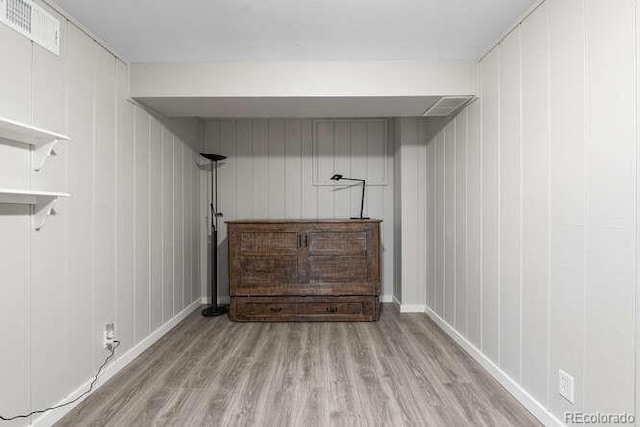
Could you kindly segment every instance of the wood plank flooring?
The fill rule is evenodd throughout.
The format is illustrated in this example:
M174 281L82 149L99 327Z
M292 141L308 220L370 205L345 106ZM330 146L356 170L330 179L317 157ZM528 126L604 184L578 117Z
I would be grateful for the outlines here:
M395 305L385 303L380 321L373 323L232 323L225 317L204 319L197 310L59 422L57 426L148 426L152 425L195 426L455 426L475 425L496 426L539 426L539 422L446 335L424 314L400 314Z

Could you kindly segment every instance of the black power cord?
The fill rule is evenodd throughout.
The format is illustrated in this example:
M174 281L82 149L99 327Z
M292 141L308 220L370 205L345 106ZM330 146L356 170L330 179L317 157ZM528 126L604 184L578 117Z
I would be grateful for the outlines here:
M115 350L121 345L120 341L112 341L116 344L111 347L111 353L107 356L105 360L98 370L92 381L88 390L74 399L68 402L51 407L41 410L37 410L27 414L13 416L11 417L7 417L0 415L0 420L7 421L23 418L27 418L33 415L37 414L41 414L49 411L67 406L72 404L76 402L91 392L101 372L115 354Z

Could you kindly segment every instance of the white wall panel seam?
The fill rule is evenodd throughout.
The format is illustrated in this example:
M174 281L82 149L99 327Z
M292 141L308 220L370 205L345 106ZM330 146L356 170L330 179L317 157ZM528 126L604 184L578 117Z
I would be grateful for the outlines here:
M591 73L590 67L589 40L589 31L587 23L588 0L583 0L582 14L583 26L585 32L584 53L584 101L585 105L584 118L584 131L585 145L583 161L583 168L585 180L588 180L589 148L589 143L591 139L591 134L589 125L591 112L590 89L589 84ZM583 409L586 395L585 380L588 342L587 341L588 324L587 319L588 297L588 279L587 274L584 274L583 281L584 294L583 295L583 320L585 341L583 348L581 377L583 378L583 382L577 386L582 389ZM584 224L583 255L583 264L588 270L588 258L587 237L589 229L589 222L590 190L588 185L585 185L584 192L585 199L584 206ZM550 399L551 389L551 381L549 381L549 394L548 399ZM549 372L550 378L553 373Z
M518 333L519 343L519 356L518 365L519 375L517 379L518 383L522 384L523 372L523 349L524 345L523 330L523 298L524 256L524 241L523 237L524 233L523 229L524 225L524 157L524 136L523 101L524 94L523 88L522 33L522 25L520 24L517 29L518 35L518 59L519 63L518 67L519 105L519 142L520 146L519 151L519 193L520 197L519 204L519 223L518 227L519 255L519 275L518 279L519 295L519 329Z
M152 183L152 169L153 165L151 147L151 140L153 133L152 128L153 118L149 116L148 123L148 138L146 142L147 146L147 159L148 163L147 174L147 189L146 193L147 201L147 237L151 243L153 243L152 234L152 221L151 217L152 195ZM148 244L148 258L147 256L148 280L147 284L148 290L148 307L148 323L149 327L147 333L151 333L153 326L152 316L153 306L152 275L152 263L153 255L152 246Z
M639 130L640 120L638 120L640 101L640 92L639 88L640 84L638 80L640 73L639 51L640 47L639 44L640 32L638 28L639 22L640 3L636 0L635 3L635 11L633 19L634 35L634 42L635 88L636 100L634 108L634 115L635 119L634 128L634 157L635 161L634 172L635 179L634 204L634 275L634 293L633 318L635 330L634 335L634 361L633 365L634 379L634 413L638 414L640 396L638 396L639 378L638 364L640 347L639 342L640 326L638 322L639 318L638 313L638 298L640 294L638 279L638 200L638 156Z
M468 166L469 152L469 107L465 107L465 143L464 148L465 154L464 173L465 183L464 198L465 210L464 219L465 241L464 243L465 247L465 261L464 266L465 278L464 276L465 284L465 299L466 303L465 310L465 335L471 342L469 330L469 304L470 306L469 290L470 284L468 267L469 263L468 236L469 232L468 215L469 208L468 197L468 192L469 170Z
M132 111L132 135L133 139L132 141L133 147L132 147L134 159L133 164L132 178L133 206L133 287L133 292L134 298L137 294L137 244L137 196L137 172L136 161L137 127L136 110L139 106L133 105ZM137 314L136 305L134 302L133 307L133 343L138 343L137 330Z
M173 134L171 137L171 151L172 173L172 182L171 184L172 188L171 209L170 214L172 218L171 230L172 238L172 253L171 251L172 275L171 279L172 285L172 306L173 310L172 315L175 315L179 310L177 309L176 288L176 279L175 281L176 273L176 265L175 261L176 257L176 234L175 230L176 226L175 207L175 173L176 175L175 160L176 155L175 152L176 138Z
M118 203L119 197L118 186L119 182L118 175L119 168L118 167L120 136L118 131L120 124L118 103L119 105L119 91L120 85L118 67L118 59L114 60L114 74L115 78L114 91L114 123L115 127L114 138L114 191L114 204L112 208L114 216L114 269L114 311L111 318L114 323L115 329L119 326L118 311L119 265L118 260L118 224L119 226ZM118 332L116 329L116 337Z
M478 125L480 131L478 148L479 154L479 168L478 172L479 190L479 200L478 204L479 216L479 251L480 255L479 264L479 273L478 280L480 301L479 302L479 321L480 325L479 338L479 348L484 354L484 317L482 311L484 304L484 247L483 243L484 239L484 229L483 225L484 221L484 139L485 135L484 122L485 111L483 102L480 102L478 107L479 111ZM480 83L482 78L478 78L480 99L484 98L484 85ZM478 67L480 77L482 69Z
M457 288L458 284L457 269L457 255L458 257L457 248L457 199L457 157L458 137L457 120L455 117L452 124L453 134L453 164L452 162L453 170L453 183L452 187L453 191L453 250L453 309L453 322L454 327L459 328L457 324Z
M633 226L634 234L634 251L633 256L634 260L633 269L634 296L632 305L633 312L632 316L634 325L633 366L634 385L633 388L635 398L633 402L634 408L633 413L637 414L638 408L638 335L638 315L637 311L638 305L638 211L638 119L638 104L640 101L640 93L638 89L638 75L640 71L638 60L638 0L636 0L634 6L633 24L634 34L633 46L635 75L634 82L636 99L634 105L634 125L633 129L634 135L634 193L633 214L634 222Z
M92 98L93 129L92 134L92 163L91 210L91 239L94 243L96 236L96 208L97 164L97 97L97 78L98 72L96 66L94 70L92 89L93 93ZM95 272L96 266L96 245L91 248L91 302L91 329L92 333L96 330L95 317L95 312L96 276ZM97 65L97 55L98 51L92 42L92 58L94 65ZM92 366L96 359L96 351L94 346L92 346L91 361ZM90 342L93 342L92 337L89 337Z
M496 175L497 183L496 193L497 203L497 223L496 227L497 231L497 274L496 278L497 282L497 300L498 320L497 325L498 329L497 334L497 365L502 367L502 327L501 323L502 283L501 276L502 256L501 252L502 224L502 215L501 211L502 197L502 185L500 177L500 171L502 167L501 158L502 126L502 87L501 83L502 75L501 63L502 59L502 44L497 48L497 105L498 113L497 117L498 121L497 126L497 177Z

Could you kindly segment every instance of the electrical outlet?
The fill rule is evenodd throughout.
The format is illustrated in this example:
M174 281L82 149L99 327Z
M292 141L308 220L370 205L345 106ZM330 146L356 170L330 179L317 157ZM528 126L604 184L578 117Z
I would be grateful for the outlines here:
M103 347L106 349L111 349L115 342L115 328L113 323L107 323L103 332Z
M559 377L558 390L559 394L572 404L574 403L574 379L572 376L560 369L559 372Z

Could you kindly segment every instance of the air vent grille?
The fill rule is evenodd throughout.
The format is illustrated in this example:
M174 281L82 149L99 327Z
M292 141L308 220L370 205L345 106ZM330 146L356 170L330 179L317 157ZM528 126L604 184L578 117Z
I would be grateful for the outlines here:
M53 53L59 56L60 48L60 22L50 14L30 0L0 0L0 22L2 22L11 28L47 49Z
M456 111L467 103L475 97L471 96L451 96L449 97L443 97L432 106L428 110L423 113L423 116L428 117L445 117L450 115Z
M6 14L6 18L8 22L13 24L24 30L24 31L31 32L31 26L32 8L30 4L22 0L7 0Z

